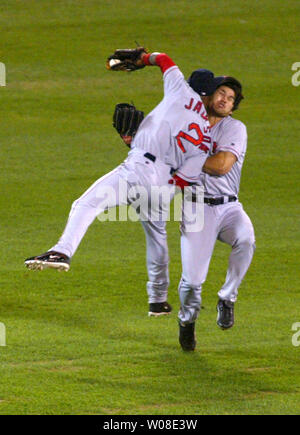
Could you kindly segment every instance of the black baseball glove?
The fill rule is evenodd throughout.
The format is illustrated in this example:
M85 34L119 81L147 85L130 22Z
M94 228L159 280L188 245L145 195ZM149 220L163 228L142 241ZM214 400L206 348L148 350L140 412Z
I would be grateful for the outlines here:
M134 137L141 123L144 118L144 112L137 110L134 105L129 104L125 103L120 103L115 106L115 110L113 116L113 126L121 136L130 136Z
M108 70L119 71L133 71L146 67L142 59L142 55L147 53L147 50L143 47L138 47L134 49L118 49L110 56L108 58L106 62L106 67Z

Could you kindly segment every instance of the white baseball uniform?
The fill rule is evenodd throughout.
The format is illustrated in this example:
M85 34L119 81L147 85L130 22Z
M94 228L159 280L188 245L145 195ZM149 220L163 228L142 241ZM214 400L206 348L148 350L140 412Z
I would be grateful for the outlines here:
M188 85L179 69L166 54L157 54L155 58L156 64L162 69L164 84L164 97L160 104L144 119L133 142L132 147L126 160L113 171L97 180L80 198L73 203L67 224L60 240L50 249L72 257L89 226L100 213L115 206L132 203L134 194L129 194L120 198L120 181L126 182L129 191L136 186L144 186L150 198L151 194L151 186L167 186L172 189L174 188L168 183L173 169L178 170L179 175L184 179L191 182L199 178L199 174L211 148L211 141L206 111L199 95ZM149 263L153 262L148 285L150 293L153 282L153 289L159 291L161 283L166 277L161 277L160 268L160 262L166 264L165 247L160 252L159 247L155 246L155 260L153 256L153 245L151 241L147 244L148 253L147 258ZM150 221L148 225L143 222L146 234L150 235L152 230L161 237L165 238L162 220ZM108 195L108 191L114 193Z

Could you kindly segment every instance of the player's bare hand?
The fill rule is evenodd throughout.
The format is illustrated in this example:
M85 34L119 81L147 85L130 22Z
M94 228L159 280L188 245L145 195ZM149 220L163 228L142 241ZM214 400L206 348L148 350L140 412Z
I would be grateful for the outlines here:
M122 139L127 146L130 146L133 138L132 136L122 136L121 135Z

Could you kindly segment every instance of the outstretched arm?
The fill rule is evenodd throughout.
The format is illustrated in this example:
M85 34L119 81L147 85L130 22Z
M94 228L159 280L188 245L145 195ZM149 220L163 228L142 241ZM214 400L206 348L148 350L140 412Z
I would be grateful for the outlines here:
M144 47L138 47L135 49L119 49L115 51L112 55L107 58L106 65L107 69L114 71L134 71L145 67L146 66L151 66L155 65L160 67L163 74L170 68L176 64L173 61L167 54L163 53L153 52L155 53L148 53Z
M142 59L143 63L147 66L155 66L153 65L159 66L163 74L170 68L177 65L173 62L173 61L167 54L154 52L155 53L150 53L144 54L142 55Z

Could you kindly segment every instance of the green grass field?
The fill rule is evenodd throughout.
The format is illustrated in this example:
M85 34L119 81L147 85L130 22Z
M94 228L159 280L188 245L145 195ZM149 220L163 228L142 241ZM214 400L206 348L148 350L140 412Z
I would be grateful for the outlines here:
M292 325L300 320L299 306L300 210L299 200L300 164L299 88L291 85L291 65L299 60L299 23L300 5L299 0L254 0L170 1L48 0L2 0L0 7L0 59L7 67L7 86L0 88L1 225L0 320L6 327L6 347L0 347L0 414L194 414L298 414L300 410L300 348L292 345ZM116 102L132 101L146 112L153 108L163 96L160 69L146 69L132 74L112 73L104 68L105 59L114 49L133 46L135 40L154 51L165 51L176 61L186 76L195 68L206 67L217 73L234 75L242 81L246 98L236 116L247 125L249 138L247 155L243 172L240 198L256 229L257 250L251 267L241 287L236 310L236 326L225 333L215 326L217 294L225 277L230 248L217 244L203 295L204 309L197 324L198 349L194 354L184 354L178 345L176 312L179 308L177 287L181 272L178 223L169 223L170 270L171 280L169 300L175 308L173 314L165 319L147 318L145 251L144 235L140 223L94 222L75 255L68 275L48 271L36 273L26 270L22 263L26 257L43 252L53 245L62 232L72 202L98 178L118 165L125 157L127 151L114 131L111 120Z

